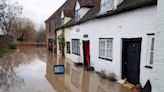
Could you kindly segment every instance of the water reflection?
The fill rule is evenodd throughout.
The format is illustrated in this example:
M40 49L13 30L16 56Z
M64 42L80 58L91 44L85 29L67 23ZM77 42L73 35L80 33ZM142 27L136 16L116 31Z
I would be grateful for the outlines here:
M0 59L0 92L56 92L45 78L46 66L47 56L48 55L46 49L44 48L19 48L18 50L12 51L5 55L4 56L4 57Z
M47 79L51 84L57 91L58 92L130 92L129 90L121 85L114 82L111 82L107 80L101 78L100 76L93 72L90 72L84 71L82 67L77 67L73 65L69 59L63 58L61 56L57 56L53 55L51 56L57 60L52 60L52 59L47 61L46 76ZM65 66L65 74L61 75L57 75L53 73L53 65L56 64L64 64Z
M58 56L52 53L47 52L46 49L42 48L19 48L18 50L12 51L4 56L4 57L0 59L0 92L130 92L125 88L120 85L101 78L96 74L97 73L84 71L82 67L75 67L71 61L69 59ZM65 74L61 75L55 75L53 72L53 66L58 64L64 64L65 66Z
M14 67L17 67L18 66L18 62L17 64L13 62L15 61L14 60L18 57L14 56L18 54L18 51L14 52L12 54L8 54L2 58L0 60L0 88L5 92L10 92L11 87L17 87L19 88L24 85L24 79L17 75L15 71L14 72Z

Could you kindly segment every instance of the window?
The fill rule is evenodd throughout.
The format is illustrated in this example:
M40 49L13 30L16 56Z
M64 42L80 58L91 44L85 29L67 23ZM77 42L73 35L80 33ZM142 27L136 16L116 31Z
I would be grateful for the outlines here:
M70 53L70 42L66 42L67 49L67 53Z
M149 64L153 64L154 54L154 39L155 41L154 35L149 35L148 39L149 37L148 48L148 60Z
M80 40L78 39L72 39L72 53L78 55L80 55Z
M80 20L80 16L79 11L81 9L77 9L75 12L75 22L78 22Z
M101 12L104 12L109 11L113 9L113 4L114 0L101 0Z
M113 44L113 39L108 39L104 38L106 39L102 38L99 40L99 58L110 60L112 60Z
M64 26L64 18L62 18L61 21L61 26Z

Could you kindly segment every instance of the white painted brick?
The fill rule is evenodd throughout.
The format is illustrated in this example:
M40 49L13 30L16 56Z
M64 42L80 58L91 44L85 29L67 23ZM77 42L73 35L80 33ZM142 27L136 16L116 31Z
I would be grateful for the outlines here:
M155 61L153 66L152 83L153 91L151 92L164 92L164 5L163 7L164 0L158 0L158 8L156 26L157 31L158 31L156 35L155 46L155 54L154 61Z

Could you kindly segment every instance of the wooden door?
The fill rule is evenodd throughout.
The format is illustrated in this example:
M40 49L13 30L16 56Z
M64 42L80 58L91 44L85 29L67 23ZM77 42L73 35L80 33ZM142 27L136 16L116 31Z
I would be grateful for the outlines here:
M88 66L86 67L90 66L90 48L89 41L83 41L83 46L84 60L84 66Z
M139 81L140 77L139 79L140 73L140 57L141 47L141 43L142 39L140 38L136 38L134 39L123 39L123 43L122 54L122 78L127 78L127 81L134 84L138 84L140 80Z

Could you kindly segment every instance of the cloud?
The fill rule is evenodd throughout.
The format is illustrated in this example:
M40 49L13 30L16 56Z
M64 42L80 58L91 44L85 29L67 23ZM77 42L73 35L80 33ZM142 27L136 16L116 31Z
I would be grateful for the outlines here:
M19 4L23 6L23 12L22 16L27 17L34 21L34 23L36 23L38 25L43 24L45 20L53 14L66 0L16 0L14 1L18 1Z

